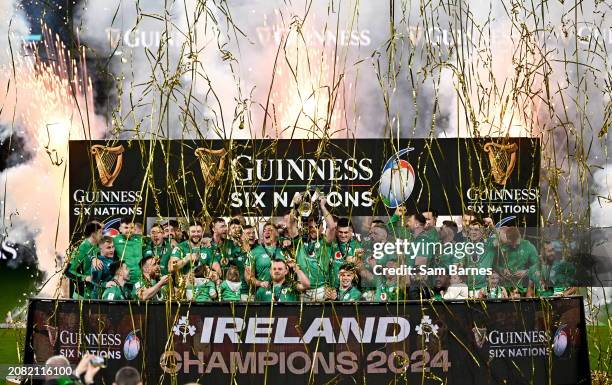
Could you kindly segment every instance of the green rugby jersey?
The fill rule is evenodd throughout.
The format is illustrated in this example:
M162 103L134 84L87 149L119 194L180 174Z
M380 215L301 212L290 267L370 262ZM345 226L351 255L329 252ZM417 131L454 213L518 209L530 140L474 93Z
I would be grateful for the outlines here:
M124 261L127 265L129 272L129 282L134 283L140 278L141 274L140 266L139 265L143 255L144 245L142 236L136 234L132 235L128 238L121 234L117 234L113 239L117 257L118 255L119 260Z
M339 289L338 288L336 301L350 302L355 301L359 301L361 298L362 294L356 287L352 286L349 288L345 290Z
M220 297L221 301L241 301L241 283L237 282L233 282L226 280L221 283L219 290L220 290Z
M183 265L182 272L187 273L191 270L200 265L207 265L211 267L215 262L219 263L215 256L211 247L207 247L202 244L194 246L189 240L179 243L172 251L171 256L183 260L189 257L190 254L197 254L198 256L197 261L193 264L190 258L187 264Z
M84 280L90 275L92 263L92 259L99 255L99 248L97 245L93 245L88 239L84 239L74 251L73 251L67 273L74 280L75 288L74 286L73 297L75 299L89 299L91 296L92 286Z
M300 241L297 246L297 262L301 269L309 279L311 289L316 289L330 284L331 277L330 276L331 267L330 260L330 246L322 239L317 240L311 240L308 242L304 243Z
M330 280L330 285L334 288L338 288L340 283L339 279L339 275L340 267L346 262L347 258L355 256L355 251L361 248L361 244L355 239L352 239L348 242L344 243L336 240L331 243L331 258L332 262Z
M256 293L256 301L265 302L299 302L299 293L295 287L295 285L287 282L282 283L284 284L275 284L271 283L269 288L259 287Z
M285 260L286 258L285 252L278 246L270 246L258 245L249 253L249 257L247 262L258 281L270 281L270 270L273 259L280 259Z
M128 290L127 290L123 287L116 285L118 286L112 286L108 288L105 289L102 295L102 299L107 300L127 300L131 299Z

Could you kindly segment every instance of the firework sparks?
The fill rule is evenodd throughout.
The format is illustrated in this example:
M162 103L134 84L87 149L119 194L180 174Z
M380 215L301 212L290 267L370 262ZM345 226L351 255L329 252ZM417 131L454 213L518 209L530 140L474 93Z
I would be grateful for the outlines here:
M89 128L88 118L93 116L93 97L91 81L87 76L85 68L85 53L81 51L78 58L73 58L57 35L53 36L47 27L43 26L44 39L40 48L31 42L23 44L24 55L16 58L14 67L14 75L10 76L13 68L2 68L3 79L13 79L9 95L4 103L13 101L17 107L16 120L18 133L32 140L33 150L38 151L51 146L55 149L66 144L68 139L82 139L86 137L82 129Z
M337 70L337 58L332 47L327 47L316 36L315 31L304 26L301 20L294 18L289 29L280 42L278 58L275 68L266 119L271 125L264 124L264 130L271 126L275 137L316 138L327 136L333 136L344 129L343 123L347 117L343 106L347 92L344 90L343 77ZM278 25L272 29L277 36L282 29Z
M10 240L24 241L25 233L34 234L39 262L39 269L47 274L47 278L52 278L43 289L45 294L53 294L58 286L58 277L52 277L56 270L56 255L63 255L69 244L65 212L68 200L65 176L68 153L68 139L100 138L106 129L101 119L94 115L92 85L85 69L85 55L83 50L74 58L59 38L43 25L43 39L39 46L31 42L22 44L21 55L15 58L12 67L0 67L0 83L7 92L0 96L0 122L11 129L12 133L24 138L33 157L29 162L4 171L0 182L11 187L4 199L4 226ZM10 222L7 216L17 212L18 216Z

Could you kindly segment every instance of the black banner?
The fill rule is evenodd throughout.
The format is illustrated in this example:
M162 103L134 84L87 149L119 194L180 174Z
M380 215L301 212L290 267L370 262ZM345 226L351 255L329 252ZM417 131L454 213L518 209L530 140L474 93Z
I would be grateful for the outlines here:
M398 382L465 384L534 383L567 384L590 383L588 355L582 297L563 298L440 302L408 302L381 304L270 304L187 303L182 304L60 301L52 300L31 300L29 307L25 363L43 363L50 355L61 354L76 364L80 354L87 351L106 357L108 368L102 372L106 383L111 383L117 369L126 365L137 367L143 373L146 383L169 383L176 374L179 383L196 382L211 384L324 384L378 384Z
M181 217L225 215L240 212L246 216L284 215L295 193L320 191L325 194L334 214L355 216L390 215L398 204L405 202L409 212L421 212L435 209L442 215L458 215L471 208L481 215L487 214L497 221L508 219L521 226L538 226L540 150L539 140L528 138L501 139L404 139L394 142L379 139L321 140L135 141L104 142L70 141L70 223L71 231L92 218L104 220L130 215L142 220L148 217Z

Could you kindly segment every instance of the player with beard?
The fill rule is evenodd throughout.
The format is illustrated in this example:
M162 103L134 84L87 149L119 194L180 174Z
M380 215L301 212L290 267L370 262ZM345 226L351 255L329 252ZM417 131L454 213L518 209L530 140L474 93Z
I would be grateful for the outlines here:
M108 282L112 280L114 273L111 272L110 267L113 262L115 262L115 249L113 239L108 236L103 236L99 243L100 255L96 257L96 265L102 266L98 268L94 268L92 264L90 276L91 274L91 281L93 288L91 295L91 298L96 299L100 299Z
M308 302L321 301L325 301L325 288L330 286L330 267L331 263L330 254L330 247L323 232L323 225L317 223L317 219L311 216L308 220L308 237L306 241L300 239L296 249L297 251L296 257L298 264L308 277L310 282L310 289L306 290L303 295L303 300Z
M502 285L511 288L517 288L522 295L525 294L528 284L527 274L528 270L538 262L538 253L536 248L529 240L523 239L517 227L501 227L499 234L499 238L497 252L497 262L496 271L500 272L502 279Z
M458 232L455 239L458 242L466 241L468 238L469 226L471 222L477 218L475 211L471 210L466 210L462 215L462 228L461 232Z
M344 263L339 268L338 278L339 286L337 290L332 290L327 292L327 299L346 302L352 302L361 300L362 295L358 288L354 285L357 276L356 267L353 263Z
M493 268L496 252L495 247L490 239L485 239L486 229L485 223L481 220L476 218L470 221L469 228L467 233L468 239L463 243L466 245L472 244L470 248L474 251L471 255L466 255L462 263L464 267L471 268L483 268L481 269ZM487 275L471 274L467 276L467 282L470 297L473 298L477 296L479 291L487 286ZM480 249L473 247L478 244L483 244L483 252L479 252ZM469 249L465 245L462 250Z
M129 276L129 270L124 262L118 261L114 261L109 267L109 271L113 278L112 279L113 285L105 289L102 295L102 299L107 300L127 300L131 299L130 294L125 285L126 282Z
M116 235L113 240L118 258L122 261L125 261L130 272L129 278L129 282L133 284L138 281L141 275L140 266L140 262L142 259L144 247L142 236L134 233L134 225L132 217L125 217L121 219L121 223L119 228L120 234Z
M223 218L214 218L211 224L212 237L211 244L211 250L214 259L220 263L221 268L224 273L230 263L234 264L244 271L244 256L241 252L240 246L241 224L239 220L233 221L231 226L233 231L231 239L228 239L228 226ZM233 237L237 235L238 243L233 242Z
M276 259L271 262L271 282L267 287L261 286L257 289L256 297L256 301L269 302L295 302L299 301L299 294L309 288L309 283L308 278L299 267L294 260L286 260ZM297 278L297 282L289 279L289 272L293 272Z
M423 216L424 216L426 220L425 229L426 234L430 241L431 242L439 242L440 238L437 229L438 210L431 210L423 212Z
M284 248L291 246L291 240L284 240L282 245L278 240L278 229L273 223L269 222L264 225L262 235L262 243L256 246L249 254L247 263L245 267L245 273L246 279L253 287L266 289L270 287L270 270L273 260L278 259L285 260L288 256Z
M372 260L377 261L373 257L373 250L375 244L384 244L388 242L389 237L388 228L383 224L385 223L376 222L371 225L364 243L364 248L366 253L369 257L368 259L368 263L372 263ZM385 253L383 257L377 260L378 263L384 265L387 259L395 259L396 257L394 253Z
M242 236L243 241L241 244L245 246L248 246L248 250L245 249L247 252L255 248L258 244L257 233L255 227L251 225L245 225L243 228L243 238Z
M248 239L243 238L243 226L241 221L238 217L234 217L229 224L229 240L228 237L228 227L222 218L215 218L212 223L211 228L213 235L211 245L216 259L220 261L224 276L226 274L229 267L234 266L238 269L242 283L241 290L241 298L245 301L249 300L249 286L246 280L245 273L245 267L248 257L248 252L252 249Z
M186 274L191 270L200 265L207 265L220 274L221 270L219 262L214 256L212 248L205 245L203 241L203 228L200 222L192 222L189 227L189 239L177 245L172 252L168 266L169 273L176 271L181 271Z
M140 265L142 275L140 279L135 283L132 295L133 298L145 301L152 299L157 300L163 300L165 296L165 291L167 291L168 275L160 276L160 268L158 260L153 257L150 256L142 258Z
M374 244L385 244L388 240L388 229L382 221L376 221L371 224L365 243L364 244L365 254L367 257L363 268L359 269L359 273L361 278L361 286L363 293L363 297L368 300L374 299L377 289L384 280L384 277L374 274L374 268L378 265L384 267L390 259L395 261L397 258L394 253L386 253L380 258L374 258Z
M168 273L168 264L172 252L171 239L164 238L164 231L161 225L156 223L150 228L150 241L147 246L144 253L145 256L152 256L159 259L160 262L161 272L164 275Z
M70 262L66 270L65 274L71 281L74 285L72 299L86 299L90 298L92 289L91 284L91 274L92 262L99 253L98 243L102 237L102 226L98 221L93 221L86 224L84 231L85 239L82 240L77 248L72 252ZM94 261L95 266L99 268L102 267Z
M531 267L528 272L529 284L527 294L528 297L538 296L538 297L561 296L574 295L578 288L572 287L571 279L575 274L575 267L571 264L562 260L560 254L555 249L555 244L551 241L544 241L540 257L537 264Z
M428 266L432 257L431 253L432 248L427 245L430 241L430 236L425 229L426 223L426 218L421 214L417 213L409 217L408 225L413 236L412 242L416 250L416 254L406 256L406 264L409 266ZM418 300L430 298L431 294L427 286L427 282L428 276L424 275L412 275L409 280L408 299L413 300Z
M253 300L255 292L251 293L249 284L246 279L245 271L249 253L258 245L255 229L253 225L247 225L243 223L244 218L240 215L234 217L230 222L230 235L235 245L240 246L235 249L235 254L233 259L230 263L228 269L225 271L226 277L229 270L235 268L238 273L241 284L240 289L240 296L239 300L245 301L249 301Z
M330 283L332 288L337 288L339 284L339 275L340 267L347 262L357 264L363 256L364 252L361 245L354 237L353 227L351 221L347 218L339 218L336 225L336 236L331 245L332 266L330 276Z
M332 216L329 212L326 205L327 202L325 196L320 197L318 206L325 221L327 226L325 233L323 231L323 224L318 222L318 217L311 215L307 220L307 234L300 236L300 230L296 219L299 214L295 208L299 206L302 198L301 195L297 194L292 205L293 209L290 215L288 232L289 236L293 238L296 252L296 259L299 266L308 277L310 284L310 289L306 290L302 297L304 301L325 301L325 288L330 286L330 267L331 263L330 256L330 241L335 235L335 223Z
M425 228L426 224L426 218L421 214L414 214L409 217L408 221L408 225L413 236L412 242L417 244L416 251L417 249L417 255L408 255L407 264L410 266L428 265L430 257L428 252L433 248L426 246L430 241L430 235Z
M171 219L162 225L164 233L164 238L171 243L172 248L176 247L182 240L182 235L178 221Z
M440 240L443 248L442 252L436 252L435 257L435 267L441 267L447 269L451 265L456 264L462 260L455 259L454 249L452 253L449 247L448 249L444 246L456 244L455 239L458 231L458 227L454 221L445 220L442 225L439 232Z

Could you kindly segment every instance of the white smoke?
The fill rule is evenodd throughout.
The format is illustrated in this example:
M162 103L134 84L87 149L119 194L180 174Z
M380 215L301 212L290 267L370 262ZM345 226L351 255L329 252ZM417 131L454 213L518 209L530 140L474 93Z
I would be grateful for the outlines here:
M594 196L590 204L591 212L591 225L594 227L612 227L612 165L608 164L605 168L595 171L593 175L593 194Z
M0 2L0 65L10 65L12 57L11 50L13 51L13 55L18 51L23 37L29 33L29 29L28 24L25 18L19 2L8 0ZM1 136L4 131L0 131Z
M208 8L196 1L176 2L164 9L164 2L150 1L139 4L138 10L133 4L117 1L106 2L85 2L80 17L80 33L82 40L88 44L94 56L101 58L111 58L111 70L118 81L114 97L119 102L115 111L113 136L124 138L142 137L147 138L160 137L177 138L220 137L219 133L230 127L234 101L238 94L230 69L231 62L224 61L218 45L223 44L223 16L213 5ZM142 17L143 13L152 16Z
M287 65L284 44L289 33L295 39L308 38L310 67L315 73L323 54L331 63L335 57L336 79L326 79L318 84L319 89L332 89L338 85L345 88L348 99L336 102L344 109L363 111L342 126L358 136L368 137L385 130L384 103L373 70L371 56L376 51L384 50L387 31L380 28L384 13L366 10L364 14L356 12L355 2L346 2L338 9L330 10L327 2L314 2L307 12L303 4L290 4L280 1L261 1L237 3L226 9L206 2L207 10L197 2L188 0L175 3L164 13L163 2L152 1L141 4L139 9L121 2L87 2L80 13L81 37L93 50L97 57L112 57L112 71L119 81L119 91L114 97L120 102L114 123L124 130L119 135L125 137L152 137L160 135L172 138L222 137L243 138L261 136L264 114L276 58L278 67ZM160 102L168 94L167 77L176 75L171 102L167 110L160 113ZM297 88L287 75L283 84L276 77L275 84L280 90ZM397 112L412 104L409 100L394 99L392 108ZM269 105L268 125L276 117ZM300 90L307 96L311 90ZM401 93L401 82L396 90ZM338 22L336 12L342 15ZM143 13L155 17L142 17Z
M27 155L25 162L4 170L0 175L0 210L4 215L0 229L9 242L27 244L34 240L40 269L50 281L44 287L41 295L51 296L56 294L59 276L56 272L56 256L63 256L68 248L69 240L67 221L68 183L67 178L68 139L102 138L106 129L103 119L93 114L93 101L90 86L87 82L69 82L66 69L66 50L47 41L55 51L49 62L37 60L30 49L23 44L23 38L27 31L24 20L14 7L7 6L1 14L21 28L21 34L12 41L13 58L0 64L0 87L4 90L0 95L2 136L13 135L22 139L25 148L21 149L14 145L12 151ZM5 53L8 48L8 41L3 41L2 49ZM8 24L0 22L3 28Z
M560 187L551 194L543 193L542 209L546 220L584 221L591 198L587 188L594 181L586 165L607 166L608 135L597 137L610 113L610 68L612 49L611 21L597 2L582 2L575 21L573 4L544 5L545 20L529 13L529 9L494 1L472 6L423 7L417 2L394 2L394 36L390 36L390 10L376 2L345 2L341 5L324 1L310 3L273 1L235 2L231 6L203 5L190 0L171 3L167 10L161 1L139 3L141 9L117 0L110 2L86 2L81 15L81 37L101 56L114 54L112 69L118 80L118 111L114 120L120 137L151 137L159 135L176 138L223 137L242 138L260 136L275 57L288 32L298 30L316 33L328 50L336 49L335 43L343 33L349 33L349 44L338 43L336 72L344 74L344 86L350 89L343 103L347 112L346 133L358 137L388 137L471 136L476 126L482 135L541 136L543 148L542 173L543 192L551 185ZM597 204L591 208L594 216L605 217ZM351 44L350 35L365 36ZM240 113L247 124L240 130ZM167 32L173 37L168 43L163 34ZM282 48L278 60L285 61ZM166 108L169 90L173 85L171 96Z

